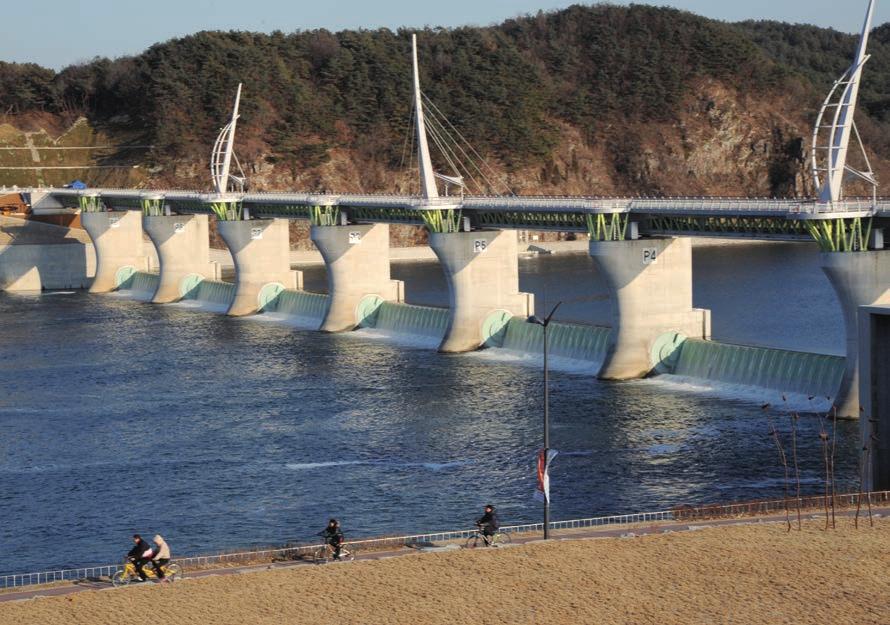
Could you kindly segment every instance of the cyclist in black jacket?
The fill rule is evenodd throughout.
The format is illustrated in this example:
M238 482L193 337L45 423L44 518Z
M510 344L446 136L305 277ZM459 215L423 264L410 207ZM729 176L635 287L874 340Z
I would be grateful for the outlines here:
M147 542L138 534L133 534L134 546L127 554L128 559L133 561L137 573L142 581L146 581L147 577L143 570L143 566L151 561L153 553L151 545Z
M493 505L485 505L484 511L484 515L477 520L475 524L480 530L486 542L487 543L491 544L491 537L494 536L499 528L499 521Z
M344 537L338 520L334 518L331 518L326 528L320 534L324 539L326 543L333 548L333 560L339 560Z

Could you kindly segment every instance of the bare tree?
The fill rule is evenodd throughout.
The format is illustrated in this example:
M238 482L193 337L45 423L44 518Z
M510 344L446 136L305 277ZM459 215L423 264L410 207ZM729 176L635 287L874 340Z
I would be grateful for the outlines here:
M792 413L791 417L792 451L796 484L796 500L797 518L798 530L802 531L801 506L801 489L800 474L797 453L797 423L800 416L796 413Z
M830 520L829 503L830 473L830 468L828 454L828 442L829 438L828 434L825 430L823 417L820 414L820 429L819 436L822 448L822 453L825 469L824 496L825 518L825 530L828 529Z
M765 404L762 408L767 414L767 418L769 426L769 434L773 437L784 471L783 489L784 493L783 499L786 517L786 531L791 532L791 526L790 513L788 501L788 493L789 471L786 455L780 439L778 431L773 422L772 417L768 414L769 404Z
M836 492L835 469L837 430L837 408L833 405L832 424L832 438L830 454L830 479L831 501L831 518L832 528L836 528L835 512L836 510Z

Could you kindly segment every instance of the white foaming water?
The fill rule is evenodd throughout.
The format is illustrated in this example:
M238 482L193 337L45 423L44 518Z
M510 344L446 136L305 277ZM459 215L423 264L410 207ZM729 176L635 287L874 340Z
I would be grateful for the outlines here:
M50 291L48 292L44 292L43 294L44 296L63 295L73 295L77 293L74 291Z
M150 291L137 289L120 289L106 295L143 302L148 302L152 300L154 295L154 291Z
M502 348L489 348L468 354L469 356L494 361L511 363L526 367L543 368L543 358L542 354L524 353ZM554 370L563 372L596 377L602 366L602 361L580 360L551 355L548 359L548 368Z
M411 347L436 350L441 342L441 337L389 331L372 328L362 328L349 334L358 337L368 339L389 341L407 347Z
M178 302L172 303L167 305L204 312L221 313L225 313L230 305L213 302L198 300L183 299Z
M272 312L262 312L264 313L241 318L245 320L283 324L298 329L315 331L319 329L321 321L317 318L300 316L286 313Z
M775 410L790 412L825 413L831 410L832 402L830 398L822 397L812 397L805 395L790 393L784 393L766 388L720 382L674 375L660 375L655 377L633 382L637 384L646 384L661 387L671 391L696 395L707 395L759 405L768 404Z

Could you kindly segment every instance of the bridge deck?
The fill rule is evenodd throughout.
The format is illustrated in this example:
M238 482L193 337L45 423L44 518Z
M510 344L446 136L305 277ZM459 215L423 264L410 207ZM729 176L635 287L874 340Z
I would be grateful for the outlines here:
M890 200L853 199L832 203L824 203L809 199L708 198L660 198L485 196L443 197L430 201L417 196L386 194L343 194L298 192L252 193L223 195L187 190L94 189L84 190L51 188L47 189L16 189L22 193L34 197L38 205L77 209L86 200L97 197L105 206L121 210L140 210L147 201L161 202L178 214L211 213L213 202L239 202L256 218L312 219L317 207L342 209L350 223L384 223L424 225L425 212L449 209L459 210L475 227L524 230L598 233L596 237L623 238L628 222L635 222L634 228L642 235L688 235L718 237L740 237L791 240L813 240L814 222L878 218L882 221L890 217Z

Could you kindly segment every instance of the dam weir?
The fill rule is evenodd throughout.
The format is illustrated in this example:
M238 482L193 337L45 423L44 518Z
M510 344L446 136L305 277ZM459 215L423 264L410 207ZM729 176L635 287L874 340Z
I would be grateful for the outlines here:
M721 343L713 341L690 339L681 344L680 354L672 373L677 376L714 381L729 384L763 388L783 393L817 397L824 399L835 397L844 374L845 358L838 356Z
M700 380L706 382L771 391L776 393L834 400L844 375L845 359L839 356L734 344L698 339L688 339L680 343L668 366L660 372L669 379ZM447 308L383 302L363 317L360 327L396 339L402 339L422 345L437 345L447 333L449 313ZM555 322L549 328L548 347L555 368L588 371L595 375L606 360L612 337L611 327ZM329 295L285 288L276 293L262 308L263 312L294 320L299 326L315 330L320 327L329 304ZM540 356L543 352L543 327L513 316L501 330L487 341L486 348L509 355ZM183 301L191 302L205 310L224 312L234 299L235 284L213 280L196 280L183 295ZM159 283L158 274L136 271L122 279L118 290L139 301L150 301Z

